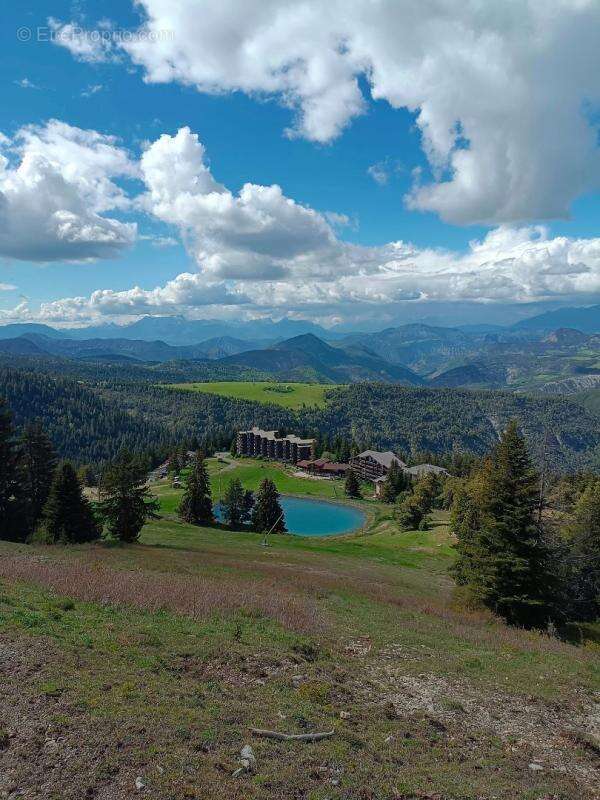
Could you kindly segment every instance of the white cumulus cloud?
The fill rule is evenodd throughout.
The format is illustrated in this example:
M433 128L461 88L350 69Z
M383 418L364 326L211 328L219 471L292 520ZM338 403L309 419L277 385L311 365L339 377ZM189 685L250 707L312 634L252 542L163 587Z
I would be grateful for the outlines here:
M22 260L40 261L77 260L112 257L133 243L136 233L136 226L105 215L107 211L129 208L129 199L114 179L136 176L136 167L114 138L53 120L42 126L28 126L20 129L12 139L0 138L0 255Z
M116 45L144 70L147 82L178 82L208 93L236 91L279 98L294 114L289 133L319 142L329 142L367 108L365 95L413 112L433 177L415 185L407 200L411 208L436 212L451 223L515 223L533 219L565 217L576 196L599 187L600 169L594 113L600 98L600 4L594 0L451 0L440 2L381 0L225 0L138 0L146 18L135 36ZM90 36L75 36L69 27L62 43L81 59L104 60L113 56L105 44L92 42ZM70 24L53 22L59 31Z
M117 291L109 289L97 290L87 297L74 297L43 303L36 318L48 322L86 322L99 320L105 317L136 317L147 313L162 314L173 314L209 306L233 306L248 303L248 298L238 289L232 289L224 282L208 281L198 273L182 273L162 286L149 290L145 290L137 286L127 290Z
M162 221L178 226L201 269L222 279L273 279L310 268L311 272L335 268L330 262L336 257L338 243L332 228L325 216L285 196L278 185L265 186L248 183L235 195L214 179L206 163L204 146L189 128L181 128L175 136L163 135L147 148L141 159L141 172L148 190L143 202L145 208Z

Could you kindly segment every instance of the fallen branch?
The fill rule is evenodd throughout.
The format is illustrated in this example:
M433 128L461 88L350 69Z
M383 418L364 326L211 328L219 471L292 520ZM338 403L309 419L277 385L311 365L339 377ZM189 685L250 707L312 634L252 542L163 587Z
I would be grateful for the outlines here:
M334 730L324 732L320 732L301 734L292 734L282 733L275 731L267 730L263 729L251 728L250 732L257 736L283 741L296 741L315 742L333 736L335 732Z

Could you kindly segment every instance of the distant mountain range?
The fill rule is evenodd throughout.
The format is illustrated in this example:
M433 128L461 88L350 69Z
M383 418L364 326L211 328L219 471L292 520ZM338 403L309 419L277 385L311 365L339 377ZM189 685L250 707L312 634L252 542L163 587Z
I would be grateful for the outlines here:
M122 338L107 339L99 338L77 340L64 337L55 337L36 332L23 334L15 338L7 339L0 338L0 352L22 355L48 355L79 359L87 359L114 360L118 356L121 360L127 358L133 361L148 362L187 361L187 360L204 361L222 358L255 347L260 347L261 342L242 341L231 337L215 337L197 345L181 346L173 346L159 340L151 341Z
M585 389L600 381L600 307L553 310L507 328L491 325L474 325L452 328L415 323L385 329L377 333L333 334L310 322L289 320L228 323L201 320L192 321L179 317L146 317L131 325L58 330L42 324L14 324L0 327L0 353L7 357L57 358L128 365L192 363L203 366L204 374L233 374L237 368L277 379L340 383L379 381L409 386L492 389L570 393ZM579 322L579 327L551 327L558 318ZM294 336L284 335L292 329Z
M54 338L38 333L29 333L10 339L0 340L0 353L39 357L50 356L81 360L94 359L110 363L129 361L137 363L187 361L210 362L217 368L237 366L270 375L282 380L306 380L318 382L349 383L368 380L395 383L408 386L425 384L423 379L408 368L390 363L360 346L332 346L312 334L304 334L267 347L227 337L212 338L198 345L176 347L163 342L123 339L93 339L81 340Z
M226 337L240 339L246 342L276 341L307 333L312 333L324 339L342 339L344 334L332 332L309 321L283 319L277 322L267 319L239 322L231 322L215 320L189 320L180 316L156 317L146 316L135 322L123 326L110 323L105 325L79 328L68 328L56 329L44 324L32 323L16 323L0 326L0 339L4 339L37 333L53 338L86 339L130 339L148 341L161 341L174 346L186 346L198 344L207 340Z
M569 328L588 333L600 333L600 304L588 307L563 308L541 314L521 321L512 326L515 330L528 331L551 331L561 328Z
M266 349L246 351L220 360L224 364L236 364L273 374L283 380L312 380L321 382L326 381L337 383L352 383L362 381L382 381L409 386L424 385L424 380L410 369L390 363L361 346L342 345L332 346L312 334L305 334L285 341Z
M587 333L600 333L600 305L583 308L559 308L554 311L547 311L543 314L523 320L512 326L515 330L526 331L552 331L558 328L570 328Z
M509 334L513 332L547 332L561 328L571 328L587 333L600 333L600 304L589 307L565 307L529 317L509 326L494 324L439 325L414 322L409 324L390 326L385 330L377 332L371 327L368 332L348 331L348 324L327 329L308 320L283 319L276 322L270 319L260 319L248 321L190 320L181 316L147 316L127 325L106 324L98 326L58 329L39 323L14 323L0 326L0 339L13 338L32 332L55 338L86 339L131 339L149 341L159 340L175 346L185 346L198 344L212 338L229 337L247 341L278 341L309 333L327 341L335 341L364 336L386 339L389 331L401 331L405 340L428 339L431 335L452 341L461 335Z

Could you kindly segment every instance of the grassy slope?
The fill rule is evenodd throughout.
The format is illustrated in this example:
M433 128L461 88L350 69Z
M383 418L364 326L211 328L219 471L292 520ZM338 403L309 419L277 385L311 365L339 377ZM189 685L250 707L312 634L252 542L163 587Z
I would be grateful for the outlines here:
M238 459L233 469L227 464L219 463L214 459L206 459L212 487L213 497L217 500L226 489L229 482L235 478L240 479L246 489L256 490L263 479L268 478L273 480L279 491L284 494L295 494L332 499L343 499L343 481L319 480L295 477L293 467L283 468L272 462L244 458ZM171 513L175 511L181 496L181 490L172 489L169 482L162 482L154 486L154 490L161 499L161 506L164 511Z
M190 798L304 798L308 800L416 797L516 799L594 797L594 750L584 731L593 692L600 688L597 649L573 647L539 635L509 630L489 617L452 611L447 568L452 559L444 513L437 512L431 531L399 533L387 508L372 502L372 525L366 535L323 541L273 536L273 547L261 548L258 535L229 533L184 525L170 515L145 527L140 544L126 548L99 546L43 549L0 543L0 621L4 670L0 687L1 726L14 736L0 753L0 786L44 786L44 798L68 800L90 796L115 800L131 796L137 774L146 781L145 797L175 800ZM273 742L252 737L250 726L292 731L336 729L333 739L310 745ZM258 761L256 774L232 779L240 748L251 741ZM544 770L528 768L537 757Z
M231 382L186 383L171 385L169 388L215 394L240 400L246 400L263 403L272 403L290 409L297 410L303 407L324 407L326 403L325 393L337 387L333 384L326 385L320 384L298 383L291 383L279 384L275 381L261 382ZM285 387L291 391L273 391L281 387Z

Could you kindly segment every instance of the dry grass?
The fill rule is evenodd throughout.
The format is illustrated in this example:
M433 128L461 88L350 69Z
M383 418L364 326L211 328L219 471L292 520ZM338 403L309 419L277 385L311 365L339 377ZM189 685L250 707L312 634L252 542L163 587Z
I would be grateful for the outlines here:
M86 601L120 605L131 605L150 612L168 610L198 619L205 619L214 615L240 612L265 616L296 632L305 633L318 631L322 624L315 602L309 597L300 595L291 589L263 581L242 582L238 579L163 575L141 571L122 571L109 569L97 563L91 567L75 561L56 562L40 556L35 557L7 556L0 561L0 577L31 582L50 588L60 594Z
M86 601L135 606L147 611L167 610L197 619L205 619L213 615L241 612L267 617L298 633L311 634L335 633L324 602L330 594L341 595L350 592L380 605L419 618L436 620L446 634L485 648L510 648L512 652L573 655L573 646L541 632L507 627L490 613L452 606L449 594L442 592L435 598L424 599L411 593L408 587L400 585L389 571L370 564L355 564L351 574L343 565L330 562L313 569L306 563L271 563L227 560L233 575L166 574L143 568L126 569L106 565L105 559L115 554L100 547L87 550L85 565L74 553L65 558L42 555L39 550L28 550L20 555L4 556L0 561L0 577L32 582L50 588L60 594ZM590 650L577 649L579 661L592 661L598 656Z

